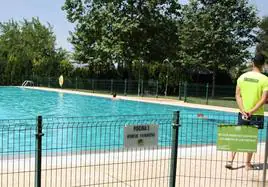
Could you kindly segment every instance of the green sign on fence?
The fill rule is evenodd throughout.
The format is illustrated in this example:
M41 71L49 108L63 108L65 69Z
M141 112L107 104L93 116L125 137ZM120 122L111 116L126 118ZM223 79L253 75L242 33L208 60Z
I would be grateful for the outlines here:
M252 126L248 126L228 125L219 125L218 128L217 149L218 150L226 151L241 152L256 152L257 148L258 135L258 131L257 127Z

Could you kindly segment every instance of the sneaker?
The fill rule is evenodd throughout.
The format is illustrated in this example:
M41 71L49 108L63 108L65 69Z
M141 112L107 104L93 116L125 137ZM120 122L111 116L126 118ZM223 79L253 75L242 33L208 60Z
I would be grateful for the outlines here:
M232 169L232 161L228 161L225 166L225 168L230 169Z

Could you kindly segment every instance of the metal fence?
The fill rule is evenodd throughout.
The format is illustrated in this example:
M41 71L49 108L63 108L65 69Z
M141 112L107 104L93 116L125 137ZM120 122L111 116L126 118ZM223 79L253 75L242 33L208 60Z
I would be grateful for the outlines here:
M87 90L92 92L105 93L110 94L115 93L124 95L153 96L158 96L156 95L161 93L157 90L159 85L158 81L148 80L150 81L136 80L116 80L112 79L108 80L96 79L91 79L69 78L65 78L63 88L70 89L78 89ZM59 84L58 83L58 78L34 78L33 80L36 86L41 86L53 88L60 88Z
M187 186L263 186L268 185L266 181L266 163L265 146L267 125L263 130L259 130L258 143L258 149L252 160L257 169L248 171L244 168L245 160L245 154L239 153L234 162L234 170L229 170L224 167L227 160L227 152L216 150L217 130L217 124L236 124L236 114L221 115L215 112L201 117L196 113L175 112L175 114L126 116L106 116L71 118L39 118L35 120L0 120L0 138L0 187L11 187L42 187L115 186L140 186L144 187ZM137 126L152 125L158 125L158 142L156 146L149 147L139 146L131 148L124 146L124 128L133 125Z
M94 92L110 94L116 92L117 94L126 95L151 96L151 97L166 96L173 96L177 97L182 100L187 101L191 101L190 97L203 99L206 104L212 98L218 98L229 97L234 98L235 92L235 85L230 85L226 86L220 85L216 85L214 91L214 95L212 92L212 84L201 84L182 82L178 82L177 86L173 85L169 85L166 83L161 83L156 80L116 80L112 79L108 80L96 79L67 78L65 77L63 88L68 89L72 89L87 90L94 93ZM40 86L54 88L60 88L58 82L58 78L52 77L33 77L32 79L36 86Z
M197 117L197 114L181 113L180 118L179 139L180 147L178 151L178 155L177 180L177 186L253 186L267 186L266 176L263 175L267 169L264 169L265 157L265 146L267 131L267 126L258 132L258 145L257 152L253 155L252 163L255 167L255 170L251 170L247 171L245 168L246 157L246 153L238 153L233 163L233 169L231 170L225 168L225 164L229 159L229 152L223 151L218 151L216 147L218 125L222 124L226 125L231 124L233 125L237 123L237 119L236 114L209 114L206 116Z

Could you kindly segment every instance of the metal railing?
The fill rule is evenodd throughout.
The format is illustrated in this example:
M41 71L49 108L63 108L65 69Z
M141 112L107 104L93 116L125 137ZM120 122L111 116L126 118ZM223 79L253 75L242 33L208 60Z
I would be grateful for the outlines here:
M112 79L108 80L98 79L83 79L75 77L76 78L65 78L63 88L68 89L73 89L86 90L94 93L94 92L110 94L116 92L117 94L126 95L149 96L153 97L164 96L174 96L178 98L187 102L191 102L191 98L199 98L205 100L204 104L208 104L209 100L213 98L224 98L229 97L234 98L235 92L235 85L230 85L226 86L220 85L215 85L214 94L212 96L212 85L207 83L208 84L201 84L182 82L178 82L177 86L173 85L167 85L156 80L118 80ZM57 77L33 77L32 79L36 86L40 86L52 88L60 88Z
M267 146L267 126L259 131L258 142L258 149L252 160L255 170L247 171L244 167L246 153L239 153L234 162L234 170L229 170L224 167L228 158L228 152L220 151L216 149L217 129L218 124L237 124L236 114L209 113L199 116L198 111L189 113L185 112L170 114L156 115L100 116L69 118L45 118L39 117L35 120L0 120L0 187L33 187L104 186L141 186L152 187L159 186L164 187L185 186L267 186L266 176ZM148 147L140 145L129 148L124 145L125 138L124 128L133 125L137 126L158 125L158 144Z
M226 125L230 124L234 125L237 124L237 118L235 114L210 114L198 117L196 114L182 113L180 117L179 143L180 142L178 153L177 182L177 186L253 186L267 186L268 184L266 180L265 157L267 157L265 146L267 142L266 138L267 136L267 126L263 129L259 130L258 135L258 139L257 152L253 155L252 164L256 167L252 170L247 171L245 167L247 153L238 153L233 163L233 170L225 169L225 165L229 159L231 152L221 151L216 148L218 125L221 124Z

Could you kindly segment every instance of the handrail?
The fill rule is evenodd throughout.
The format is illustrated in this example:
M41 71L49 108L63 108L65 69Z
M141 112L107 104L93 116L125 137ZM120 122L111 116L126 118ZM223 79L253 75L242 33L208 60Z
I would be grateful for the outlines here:
M34 82L29 80L25 80L22 84L21 86L34 86Z

